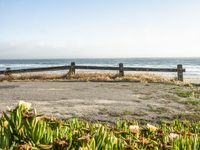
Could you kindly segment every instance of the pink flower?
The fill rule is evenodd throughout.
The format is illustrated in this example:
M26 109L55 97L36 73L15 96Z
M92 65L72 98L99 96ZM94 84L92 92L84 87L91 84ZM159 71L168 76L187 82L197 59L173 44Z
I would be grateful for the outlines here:
M179 135L175 133L170 133L169 136L170 140L172 140L178 137Z
M130 124L129 129L132 133L139 133L139 126L137 125L131 125Z

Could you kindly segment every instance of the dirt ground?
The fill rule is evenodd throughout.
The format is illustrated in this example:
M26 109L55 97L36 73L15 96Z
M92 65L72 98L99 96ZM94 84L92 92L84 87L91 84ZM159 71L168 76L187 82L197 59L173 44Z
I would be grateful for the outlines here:
M18 82L0 82L0 110L3 111L7 109L6 106L13 107L21 100L31 102L38 112L51 116L51 115L62 118L78 117L90 120L96 120L114 122L118 119L134 119L142 121L150 121L155 122L161 120L169 120L177 117L195 120L200 120L200 99L192 97L183 97L177 94L178 92L191 90L186 86L181 86L169 84L151 83L121 82L78 82L56 81L43 81L25 82L22 81Z

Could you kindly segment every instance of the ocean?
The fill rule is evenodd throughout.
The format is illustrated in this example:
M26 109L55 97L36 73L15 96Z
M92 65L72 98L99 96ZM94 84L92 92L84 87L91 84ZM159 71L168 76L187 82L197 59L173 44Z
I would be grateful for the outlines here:
M9 67L9 68L14 69L33 68L44 67L55 66L64 65L68 65L72 62L74 62L78 65L87 65L106 66L118 66L119 63L124 63L124 66L135 67L139 67L170 68L176 68L177 64L182 64L186 71L184 74L185 77L196 78L200 77L200 58L99 58L97 59L28 59L24 59L0 60L0 70L4 70ZM176 75L176 73L173 74Z

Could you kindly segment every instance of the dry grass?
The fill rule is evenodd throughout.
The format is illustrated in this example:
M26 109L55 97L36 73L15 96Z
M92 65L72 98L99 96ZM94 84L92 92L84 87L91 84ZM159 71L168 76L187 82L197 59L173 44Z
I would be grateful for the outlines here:
M94 80L113 81L111 80L122 81L132 81L149 82L174 82L174 80L167 77L162 76L153 74L145 73L125 74L127 75L123 76L123 77L116 74L106 73L79 73L68 77L68 79L73 80L87 80L89 81Z
M168 77L164 76L147 73L141 73L127 74L124 76L123 77L113 73L77 73L73 75L65 74L36 74L26 73L24 74L16 74L4 76L0 76L0 81L5 81L5 80L9 81L16 80L50 80L65 79L75 81L129 81L148 82L152 82L171 83L179 83L174 79L172 79Z
M0 81L4 81L5 80L9 81L16 80L47 80L60 79L64 79L66 76L66 74L37 74L25 73L23 74L15 74L3 76L0 76Z

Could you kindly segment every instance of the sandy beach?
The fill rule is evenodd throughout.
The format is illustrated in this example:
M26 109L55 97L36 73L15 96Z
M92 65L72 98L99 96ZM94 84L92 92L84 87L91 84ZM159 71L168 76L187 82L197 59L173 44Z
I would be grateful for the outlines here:
M15 82L9 82L5 81L0 83L0 110L4 112L7 106L11 107L16 105L21 99L32 103L35 108L41 113L52 116L63 118L77 117L89 120L96 120L114 122L119 119L134 119L144 121L158 121L161 119L169 120L178 117L185 117L189 119L199 119L200 109L199 98L182 97L177 94L178 91L187 91L191 89L186 86L181 86L170 84L151 83L129 82L80 82L58 81L33 81L27 82L23 81Z

